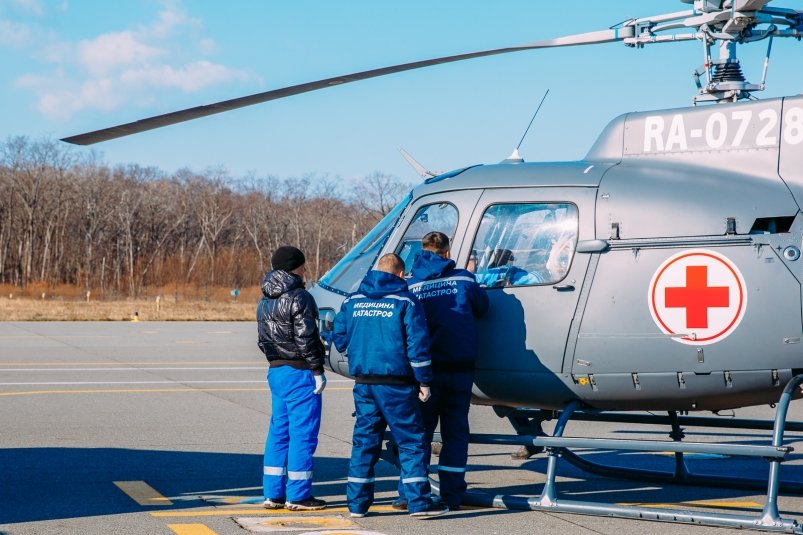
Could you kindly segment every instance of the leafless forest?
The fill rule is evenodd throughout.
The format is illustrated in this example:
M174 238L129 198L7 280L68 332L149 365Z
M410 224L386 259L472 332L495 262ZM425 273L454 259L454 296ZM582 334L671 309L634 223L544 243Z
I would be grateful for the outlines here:
M365 234L411 186L378 171L349 186L340 179L319 175L279 179L270 175L231 177L219 168L197 173L184 168L170 175L154 168L131 165L111 167L96 157L81 157L59 142L16 137L0 143L0 286L17 288L24 296L27 288L70 288L104 299L134 298L156 289L163 292L190 292L197 296L209 296L215 289L254 287L270 265L270 253L279 245L294 244L307 254L309 280L317 280Z

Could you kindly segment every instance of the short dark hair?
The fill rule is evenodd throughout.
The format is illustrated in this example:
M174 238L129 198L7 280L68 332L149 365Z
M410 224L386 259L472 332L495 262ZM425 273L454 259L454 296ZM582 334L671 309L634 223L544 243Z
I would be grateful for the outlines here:
M506 265L510 262L515 260L515 258L512 251L508 249L495 249L492 253L490 261L488 265L489 268L492 268Z
M405 266L404 263L400 257L394 253L389 253L382 256L377 263L377 270L388 273L395 274L404 271Z
M450 240L443 232L433 231L426 234L422 239L422 249L434 252L438 254L445 254L450 248Z

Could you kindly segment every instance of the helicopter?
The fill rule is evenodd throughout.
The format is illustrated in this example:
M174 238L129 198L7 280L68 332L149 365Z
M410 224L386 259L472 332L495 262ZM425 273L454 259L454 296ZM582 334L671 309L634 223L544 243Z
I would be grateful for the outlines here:
M492 406L515 425L518 437L474 437L496 443L526 444L549 454L547 481L539 498L476 499L489 505L697 523L751 529L803 532L797 521L780 518L776 502L779 489L803 490L803 484L782 485L779 478L780 464L792 449L783 445L784 429L803 430L803 426L785 420L790 400L800 397L803 380L803 258L803 95L759 100L754 95L764 89L773 39L803 37L803 11L770 6L771 0L681 0L689 9L656 16L630 19L607 29L531 43L412 62L335 77L174 112L66 138L66 143L91 144L267 101L398 72L481 57L546 48L619 42L633 48L683 41L698 41L705 61L694 75L697 88L692 107L625 113L611 121L582 160L570 162L525 162L516 151L499 164L467 166L447 173L430 173L311 289L321 311L322 330L330 329L335 312L384 252L399 253L409 272L424 235L437 230L450 237L455 264L470 269L487 288L491 312L479 321L480 344L475 373L474 403ZM632 472L632 476L680 483L741 485L737 479L692 476L683 463L683 453L712 452L767 458L771 464L766 503L760 516L708 514L599 505L557 498L554 469L559 456L592 471L606 472L569 452L572 447L675 452L677 463L672 475ZM569 420L608 418L612 421L671 424L673 442L583 439L562 436ZM773 429L772 444L765 446L684 443L681 424ZM677 416L680 411L712 411L778 403L775 422L733 421ZM743 45L764 42L768 48L761 81L751 84L743 74L736 50ZM348 358L332 348L325 363L331 371L348 377ZM668 419L627 415L633 411L668 411ZM542 431L541 423L558 418L551 437Z

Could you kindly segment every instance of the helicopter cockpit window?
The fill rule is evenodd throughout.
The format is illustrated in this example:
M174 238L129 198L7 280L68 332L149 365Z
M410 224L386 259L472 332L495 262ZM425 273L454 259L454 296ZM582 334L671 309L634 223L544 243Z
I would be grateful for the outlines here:
M534 204L506 204L490 206L484 213L468 262L467 269L475 271L477 280L481 285L492 287L553 284L563 279L567 274L574 254L578 229L578 211L575 205L568 203Z
M357 290L361 281L372 265L398 221L401 214L410 202L413 195L409 195L390 212L331 269L320 279L319 284L324 287L339 293L346 295Z
M454 236L458 220L458 211L451 203L435 203L419 208L397 248L397 253L405 263L405 276L410 276L414 259L417 252L421 250L421 240L428 232L438 231L447 235L451 240Z

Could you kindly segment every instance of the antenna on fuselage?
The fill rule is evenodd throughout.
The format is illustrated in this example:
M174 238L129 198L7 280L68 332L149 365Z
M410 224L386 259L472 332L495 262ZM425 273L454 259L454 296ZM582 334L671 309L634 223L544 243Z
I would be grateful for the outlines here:
M549 89L547 89L540 102L527 127L525 131L518 144L509 157L502 162L505 163L520 163L524 161L519 152L519 149L530 129L547 95L548 95Z
M429 170L422 165L409 154L403 148L399 147L398 149L401 154L405 160L409 163L420 177L424 179L432 178L443 173L439 171L434 172Z

